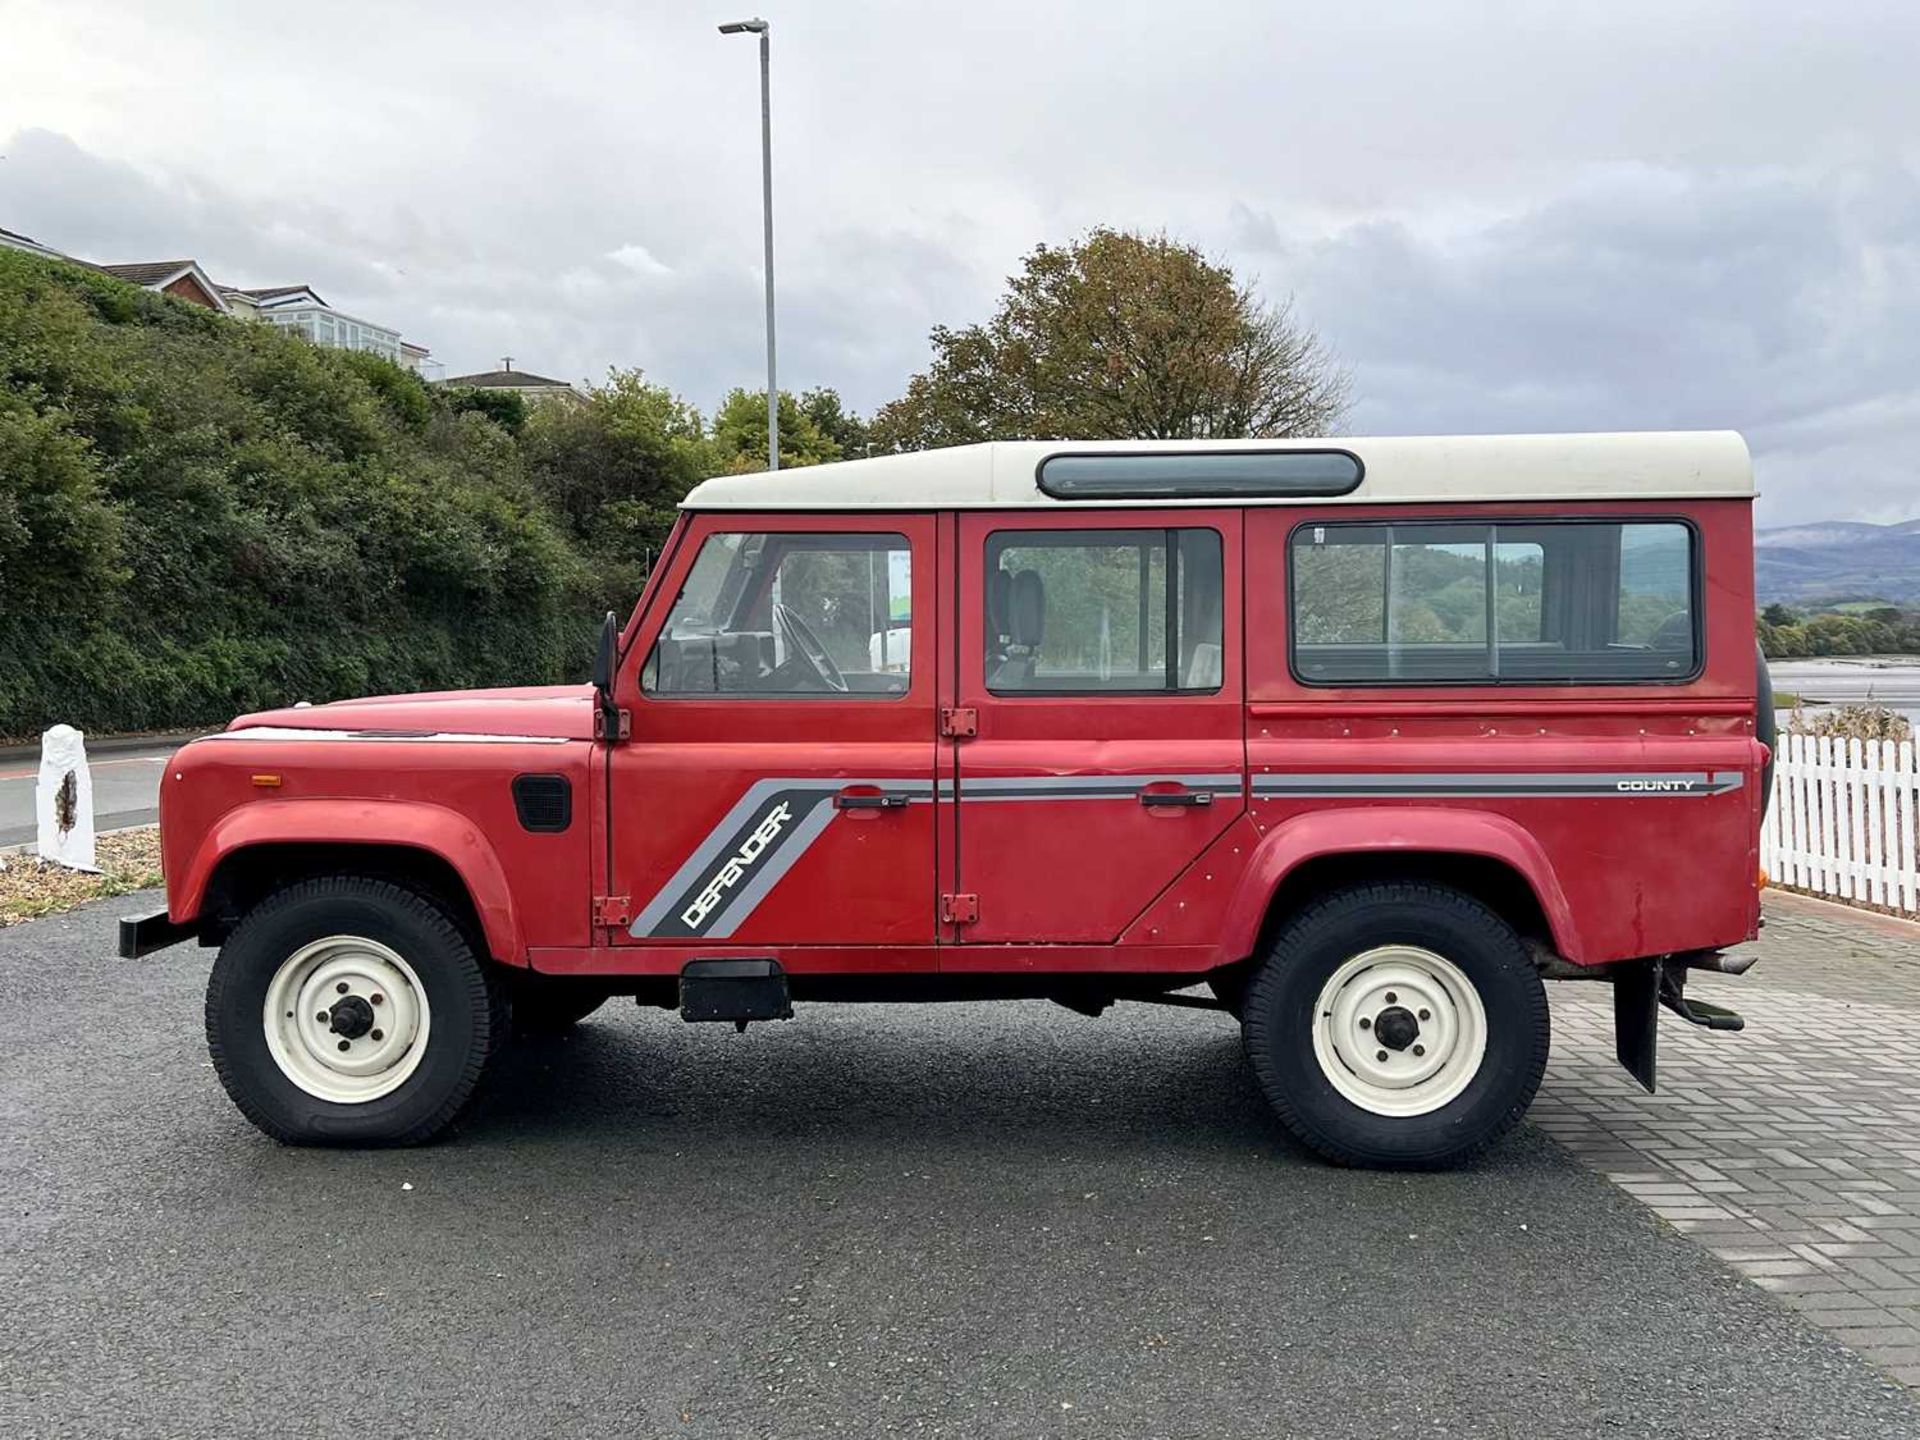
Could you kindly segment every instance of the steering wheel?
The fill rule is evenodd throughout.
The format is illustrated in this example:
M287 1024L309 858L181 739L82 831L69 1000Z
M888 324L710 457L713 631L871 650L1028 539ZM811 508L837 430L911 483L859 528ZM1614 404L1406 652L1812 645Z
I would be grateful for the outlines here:
M850 688L843 673L826 648L802 618L787 605L779 603L773 607L774 621L785 629L788 638L824 686L831 691L846 693Z

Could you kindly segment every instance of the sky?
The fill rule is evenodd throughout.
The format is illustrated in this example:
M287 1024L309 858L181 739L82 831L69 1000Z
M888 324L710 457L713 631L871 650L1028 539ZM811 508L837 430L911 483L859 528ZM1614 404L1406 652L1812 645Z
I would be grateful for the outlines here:
M831 385L863 413L895 397L929 358L928 329L983 320L1024 253L1102 224L1167 232L1223 260L1318 333L1353 375L1347 434L1732 427L1749 437L1762 486L1761 523L1920 517L1920 5L1908 0L1570 0L1344 0L1337 5L1244 0L924 0L759 0L773 27L776 268L782 386ZM499 363L576 381L635 366L708 411L730 387L764 384L757 57L753 40L714 29L747 13L696 3L174 0L164 6L81 0L0 0L0 226L99 262L194 257L225 284L311 283L335 307L398 327L457 375Z

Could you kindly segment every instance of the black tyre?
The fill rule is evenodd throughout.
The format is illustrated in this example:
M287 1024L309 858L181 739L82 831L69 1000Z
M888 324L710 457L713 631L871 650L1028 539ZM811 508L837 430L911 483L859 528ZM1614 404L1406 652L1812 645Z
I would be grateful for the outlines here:
M439 1134L467 1105L511 1028L508 993L447 908L427 895L385 881L338 875L302 881L274 894L250 912L228 938L213 966L205 1007L209 1047L218 1077L237 1106L263 1133L289 1144L417 1144Z
M1493 1143L1521 1119L1537 1090L1549 1055L1550 1023L1544 986L1514 930L1483 904L1455 890L1428 883L1386 883L1341 890L1309 906L1285 925L1246 991L1243 1027L1245 1045L1260 1085L1282 1122L1303 1143L1335 1163L1390 1168L1432 1168L1458 1163Z
M586 982L541 976L515 971L510 986L512 995L514 1027L517 1033L529 1036L551 1036L563 1033L602 1006L613 993L604 986Z

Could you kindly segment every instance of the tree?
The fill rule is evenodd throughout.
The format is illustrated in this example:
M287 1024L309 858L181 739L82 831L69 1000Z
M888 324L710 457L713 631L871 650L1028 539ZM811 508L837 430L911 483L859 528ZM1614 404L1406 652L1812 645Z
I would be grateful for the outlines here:
M874 448L897 451L999 438L1235 438L1324 433L1337 425L1346 408L1350 380L1316 336L1295 320L1288 305L1267 304L1225 266L1167 237L1097 229L1065 248L1042 244L1029 254L987 324L932 330L933 364L873 418Z
M840 401L836 392L815 390L797 400L790 392L780 391L779 438L782 468L796 468L842 459L840 441L821 424L821 419L844 428L861 423L840 413ZM717 470L734 473L758 472L767 468L767 411L764 391L731 390L714 414L710 429ZM830 403L821 402L821 396L830 397Z
M802 393L797 402L800 413L838 446L841 459L861 458L868 454L872 442L870 425L856 414L847 410L837 390L829 387L816 387Z
M1799 618L1795 612L1783 604L1776 602L1767 605L1761 613L1761 618L1770 626L1778 627L1796 624Z
M674 523L677 505L694 485L718 468L700 413L664 386L648 382L640 370L612 370L604 383L589 390L583 405L551 404L533 407L519 436L533 484L588 564L593 576L594 608L626 610L637 595L650 562Z

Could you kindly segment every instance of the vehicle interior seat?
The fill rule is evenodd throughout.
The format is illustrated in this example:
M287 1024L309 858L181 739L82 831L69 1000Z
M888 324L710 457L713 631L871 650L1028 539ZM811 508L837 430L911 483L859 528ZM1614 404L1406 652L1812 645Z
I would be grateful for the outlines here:
M996 689L1020 689L1032 686L1040 646L1044 635L1045 605L1045 586L1041 575L1031 568L1011 573L1007 583L1005 617L1007 640L1004 658L989 675L989 685Z
M1008 594L1011 578L1010 572L997 568L988 573L985 586L986 609L986 674L993 676L1006 658L1006 648L1009 639L1007 621Z
M1182 688L1203 690L1219 688L1223 680L1223 646L1217 643L1201 642L1192 647L1181 683Z

